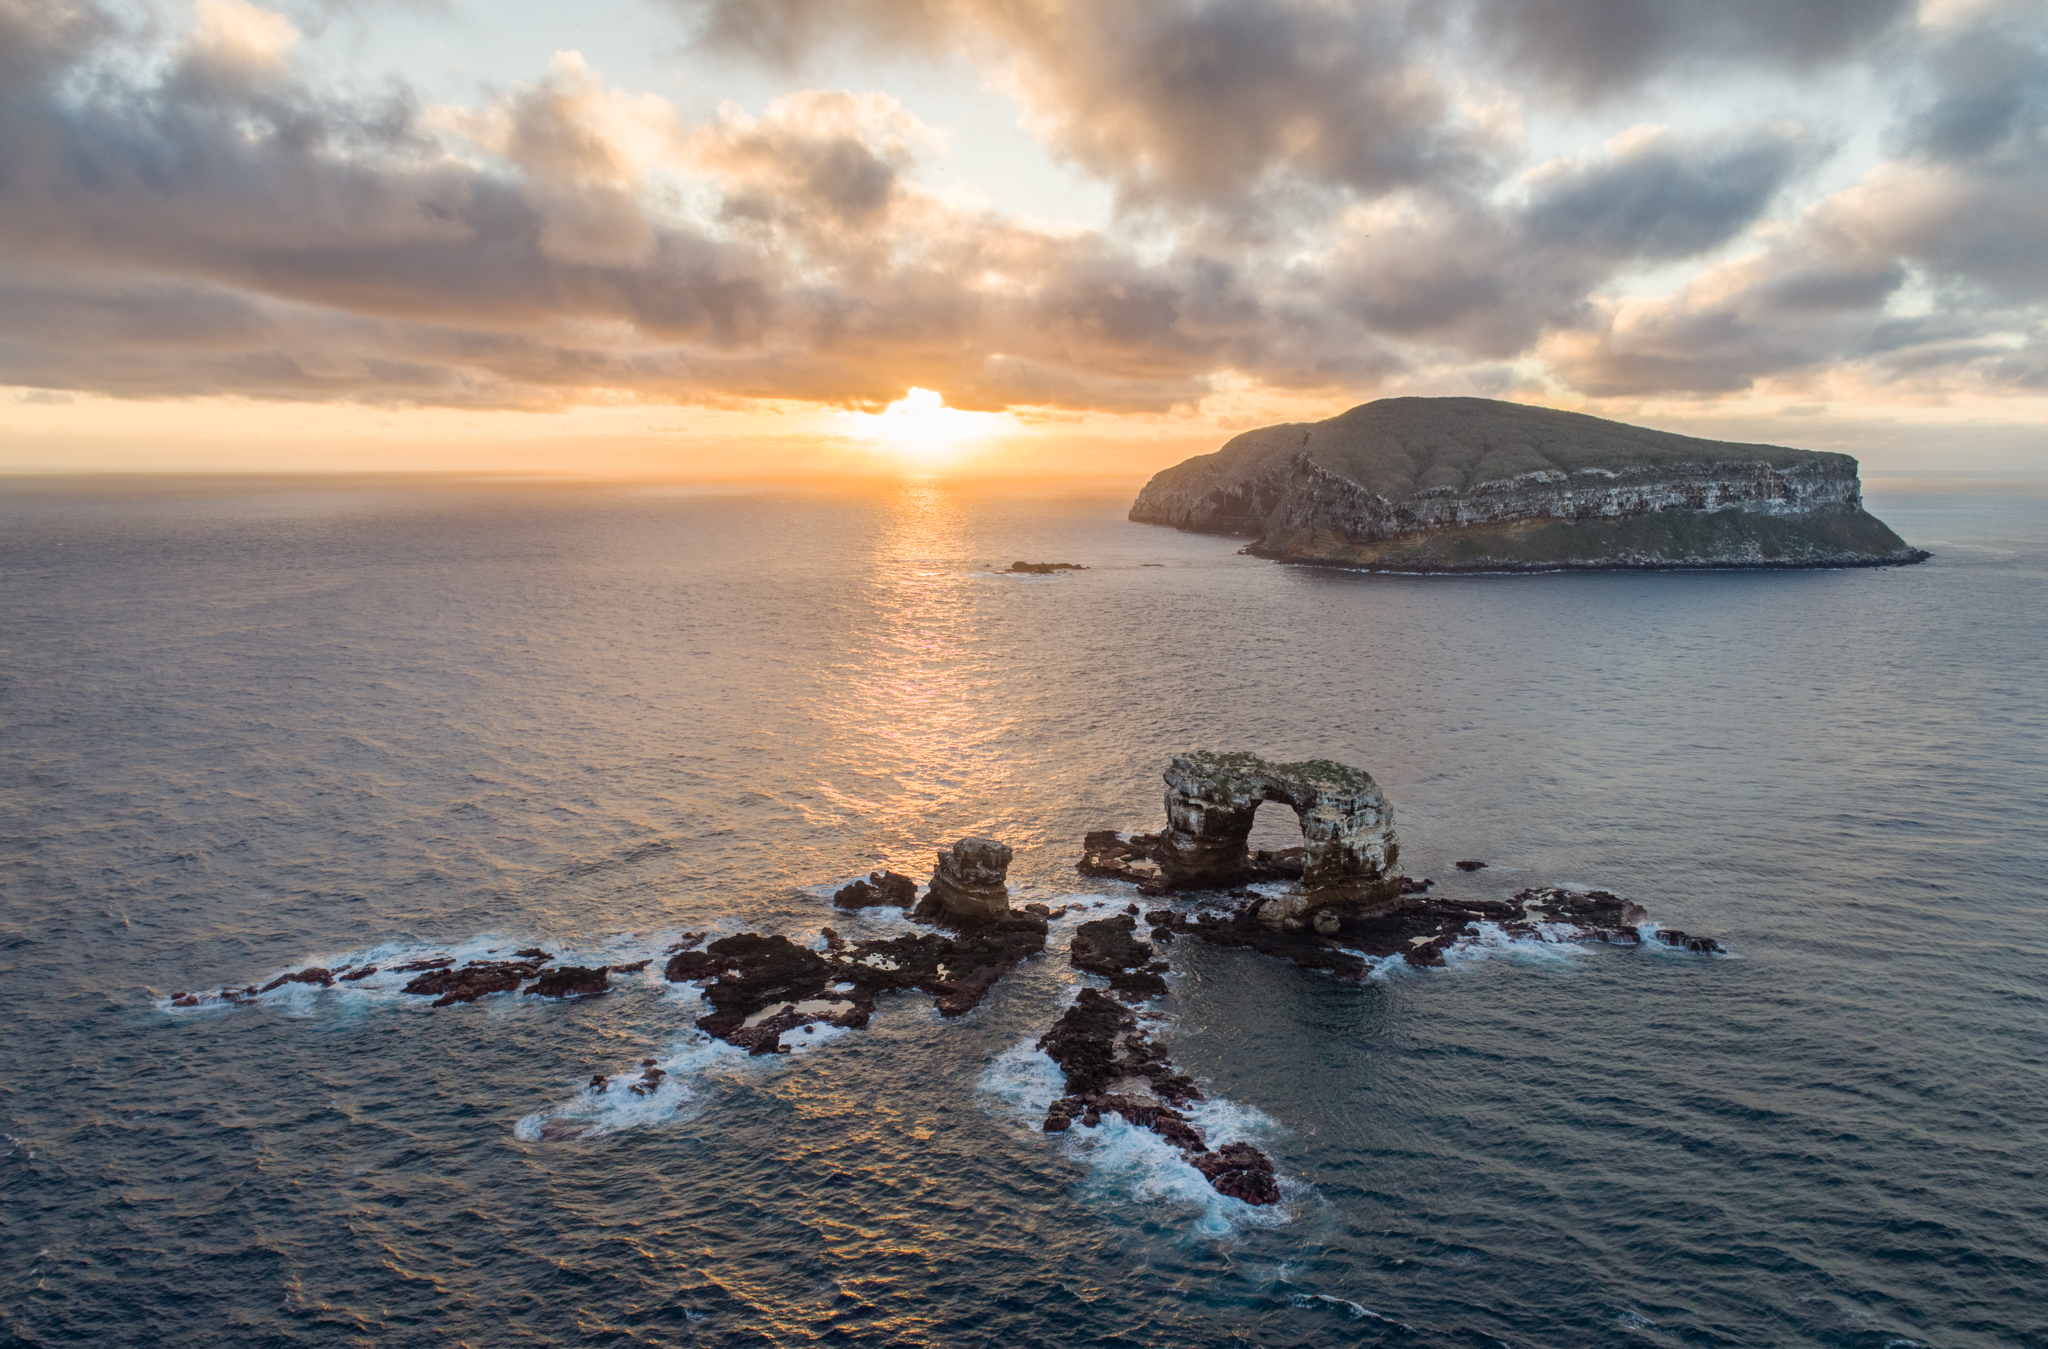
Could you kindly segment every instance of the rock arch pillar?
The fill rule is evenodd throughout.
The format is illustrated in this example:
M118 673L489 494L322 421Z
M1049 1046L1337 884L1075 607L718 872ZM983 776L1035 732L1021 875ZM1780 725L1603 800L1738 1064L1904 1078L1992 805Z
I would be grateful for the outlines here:
M1174 756L1165 773L1168 827L1160 837L1159 861L1167 882L1175 888L1221 887L1241 883L1249 867L1247 842L1258 806L1270 800L1293 807L1303 833L1304 871L1299 889L1261 909L1261 922L1293 928L1308 924L1315 912L1333 906L1375 901L1399 892L1399 879L1394 870L1399 851L1391 807L1369 774L1325 759L1273 765L1249 753L1196 752Z

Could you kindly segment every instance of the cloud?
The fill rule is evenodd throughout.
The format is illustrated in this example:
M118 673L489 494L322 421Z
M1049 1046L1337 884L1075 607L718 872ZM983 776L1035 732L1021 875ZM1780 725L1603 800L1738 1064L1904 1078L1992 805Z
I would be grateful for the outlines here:
M317 12L202 0L173 34L129 28L89 0L0 1L0 383L141 397L228 393L263 398L541 408L582 400L796 399L877 408L919 384L967 411L1027 407L1156 412L1242 387L1364 396L1381 387L1498 391L1528 387L1531 369L1591 395L1730 392L1841 368L1912 387L2041 388L2048 345L2048 64L2037 19L1998 6L1907 32L1900 5L1691 6L1534 0L1564 31L1612 15L1598 81L1505 12L1321 0L744 0L689 5L704 41L788 62L824 43L862 41L970 63L1008 90L1055 153L1114 186L1127 213L1094 229L1040 226L922 185L946 138L890 93L809 88L688 122L664 98L617 89L574 53L470 106L429 106L399 85L369 97L318 84L301 64ZM1719 64L1846 59L1876 43L1907 44L1914 58L1882 161L1818 201L1797 198L1831 150L1826 136L1735 111L1706 131L1646 125L1532 167L1501 109L1522 100L1615 98L1624 85ZM1526 88L1484 83L1503 52L1531 63Z
M1532 178L1532 199L1519 231L1527 243L1539 246L1573 246L1608 258L1665 260L1688 257L1718 247L1754 223L1800 163L1804 139L1795 133L1760 131L1738 137L1689 142L1664 128L1643 128L1618 139L1609 158L1593 163L1544 166Z
M965 50L990 66L1025 105L1035 129L1069 159L1115 184L1128 204L1186 203L1244 213L1258 204L1250 194L1308 186L1369 194L1471 171L1485 150L1485 137L1462 120L1447 83L1412 55L1401 6L1307 0L1119 0L855 0L829 5L813 0L674 0L706 40L787 64L834 40Z
M1578 103L1598 102L1660 77L1732 64L1775 66L1801 72L1863 51L1915 14L1914 0L1578 0L1472 0L1469 19L1476 42L1492 54L1507 79L1540 82Z
M1600 394L1635 394L1676 389L1708 393L1740 390L1773 376L1808 377L1833 366L1857 368L1874 381L1934 390L2039 388L2040 354L2048 325L2048 106L2048 40L1994 8L1976 26L1949 32L1929 56L1927 97L1898 130L1905 154L1873 166L1860 181L1815 202L1764 248L1709 270L1671 297L1607 305L1578 329L1556 335L1550 350L1560 372L1581 389ZM1925 298L1926 312L1901 312L1895 302L1913 288Z

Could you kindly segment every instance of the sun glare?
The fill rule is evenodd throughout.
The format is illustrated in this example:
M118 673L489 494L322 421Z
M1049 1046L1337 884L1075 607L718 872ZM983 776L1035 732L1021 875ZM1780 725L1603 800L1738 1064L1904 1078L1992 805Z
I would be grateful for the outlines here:
M964 412L947 407L940 392L913 386L905 397L889 404L882 413L868 418L871 433L880 444L898 456L919 466L933 467L954 461L988 433L989 415Z

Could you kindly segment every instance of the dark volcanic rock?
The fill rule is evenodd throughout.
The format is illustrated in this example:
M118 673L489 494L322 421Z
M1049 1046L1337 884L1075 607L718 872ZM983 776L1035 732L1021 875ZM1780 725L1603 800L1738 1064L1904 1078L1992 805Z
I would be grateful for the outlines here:
M1636 946L1642 938L1637 926L1647 918L1642 906L1610 892L1549 887L1521 891L1510 901L1434 896L1407 887L1395 900L1376 907L1339 910L1329 931L1275 932L1257 920L1256 908L1264 901L1248 891L1235 892L1240 906L1229 916L1206 913L1197 918L1162 910L1148 915L1156 930L1196 936L1215 945L1244 947L1353 980L1363 978L1370 966L1358 953L1377 958L1399 955L1413 967L1443 966L1445 952L1477 936L1477 922L1493 922L1512 935L1531 937L1546 934L1557 939L1559 926L1571 930L1564 940ZM1658 933L1659 939L1689 950L1720 950L1709 939Z
M357 969L352 969L338 976L339 980L345 982L354 982L359 981L377 973L379 968L374 965L367 965Z
M1015 574L1047 575L1062 571L1076 571L1090 569L1084 565L1065 563L1033 563L1019 560L1012 563L1008 571Z
M1137 883L1144 894L1164 894L1167 890L1163 872L1155 854L1161 841L1158 835L1136 835L1128 838L1114 831L1092 831L1085 836L1083 854L1076 868L1085 876Z
M323 988L331 987L335 983L335 979L331 972L324 968L316 967L279 976L263 986L258 992L267 993L290 983L313 984Z
M525 989L525 993L560 998L597 995L609 991L608 967L589 968L576 966L550 968L543 972L537 981Z
M434 1008L471 1002L491 993L513 991L540 971L540 962L473 961L459 969L447 968L452 962L422 962L433 966L417 976L404 987L403 992L418 996L435 996Z
M957 1016L978 1005L995 983L1023 960L1042 951L1047 928L1043 917L1018 912L949 933L929 933L855 943L840 941L822 955L777 936L744 934L715 941L702 951L683 951L671 958L664 973L671 982L700 982L714 1011L697 1023L706 1033L757 1053L776 1052L782 1034L820 1023L847 1028L866 1026L879 993L914 990L929 993L942 1016Z
M1720 954L1725 953L1722 947L1713 939L1693 936L1678 930L1657 930L1654 935L1663 944L1696 953L1709 954Z
M872 871L866 880L856 880L834 894L834 905L848 909L885 905L908 908L916 899L916 884L910 877L888 870Z
M1197 1154L1189 1159L1220 1193L1257 1205L1276 1203L1280 1197L1272 1161L1254 1146L1241 1142L1226 1144L1213 1152Z
M1480 860L1461 860L1454 863L1458 870L1465 872L1472 872L1485 869L1488 864Z
M1153 967L1155 948L1135 938L1136 919L1127 914L1084 923L1079 926L1070 944L1070 963L1076 968L1108 978L1113 988L1126 998L1137 1000L1163 994L1168 990L1159 969Z
M1151 1130L1182 1151L1219 1192L1255 1205L1277 1202L1279 1196L1271 1161L1250 1144L1233 1143L1211 1153L1201 1132L1177 1107L1203 1097L1192 1079L1175 1072L1166 1047L1143 1033L1136 1014L1117 1000L1094 989L1084 989L1038 1044L1062 1070L1066 1095L1052 1103L1042 1128L1048 1133L1065 1132L1078 1120L1086 1127L1097 1127L1105 1114L1118 1114L1131 1124ZM1101 963L1098 944L1085 953L1077 935L1072 958L1078 967Z
M1513 897L1532 916L1544 921L1567 921L1578 925L1616 928L1638 924L1647 919L1647 913L1640 905L1605 890L1571 890L1554 887L1523 889Z

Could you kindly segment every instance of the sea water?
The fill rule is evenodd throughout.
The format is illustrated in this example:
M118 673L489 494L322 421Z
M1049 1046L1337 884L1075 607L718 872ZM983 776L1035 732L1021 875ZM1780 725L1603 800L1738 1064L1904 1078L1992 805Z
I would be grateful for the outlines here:
M415 480L10 480L0 496L0 1344L1734 1345L1994 1346L2048 1339L2046 714L2048 495L2038 484L1871 482L1872 508L1934 561L1881 571L1404 578L1282 566L1123 517L1134 485L908 482L829 490ZM1405 870L1477 898L1548 883L1608 887L1730 955L1546 943L1492 932L1434 971L1387 965L1359 984L1182 939L1152 1028L1208 1095L1195 1117L1212 1141L1251 1140L1277 1163L1284 1201L1258 1210L1219 1196L1159 1138L1116 1121L1051 1137L1037 1127L1059 1077L1035 1043L1084 981L1063 959L1071 927L1133 898L1073 871L1084 831L1159 827L1165 759L1197 746L1366 767L1394 801ZM1015 897L1068 906L1046 950L957 1020L898 995L861 1031L790 1035L797 1053L754 1059L697 1034L698 991L660 978L661 954L686 933L893 936L901 915L833 911L832 890L878 865L928 875L933 848L970 833L1011 843ZM657 958L602 997L561 1002L509 993L434 1010L388 968L423 956L484 957L533 944L585 965ZM351 987L289 986L242 1006L216 996L310 964L382 967ZM649 1094L584 1089L651 1058L666 1074ZM1018 559L1088 566L1048 578L1001 574Z

